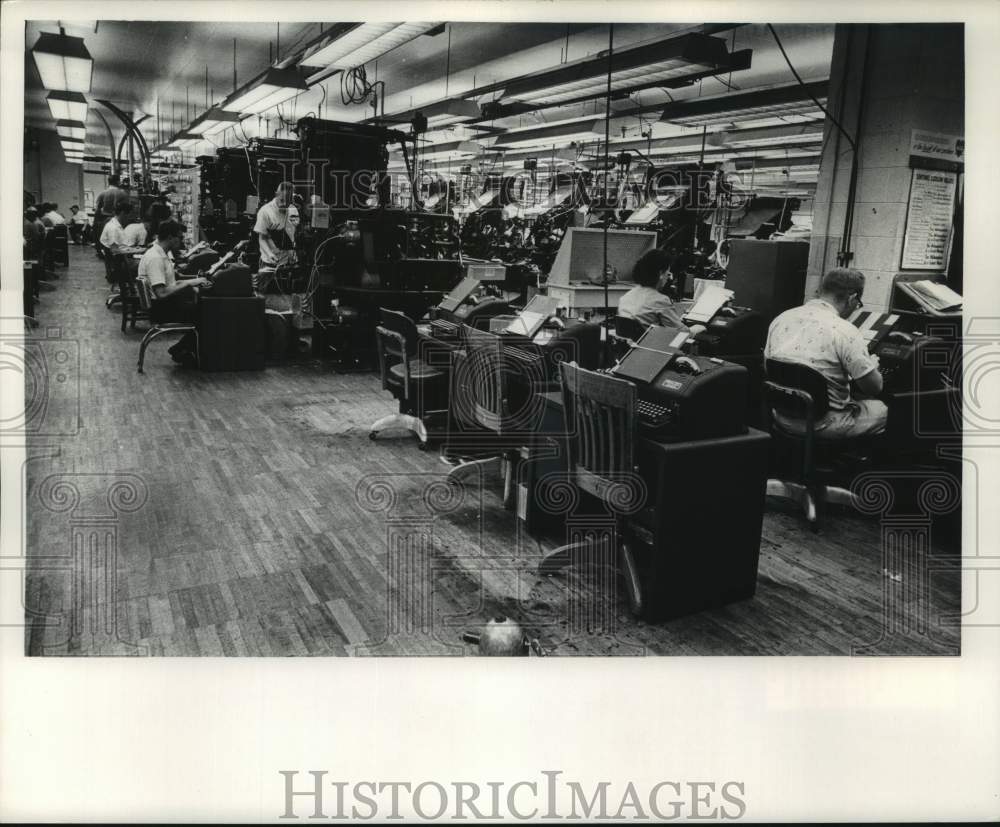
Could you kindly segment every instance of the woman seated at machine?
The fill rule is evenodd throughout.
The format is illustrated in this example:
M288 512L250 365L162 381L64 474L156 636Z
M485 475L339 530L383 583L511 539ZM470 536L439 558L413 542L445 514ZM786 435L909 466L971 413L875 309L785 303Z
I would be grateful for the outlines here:
M669 298L657 289L662 278L666 275L670 260L667 254L659 249L653 249L642 256L637 262L633 270L632 278L636 285L619 299L618 315L624 318L633 319L640 324L664 326L688 330L688 326L684 322Z

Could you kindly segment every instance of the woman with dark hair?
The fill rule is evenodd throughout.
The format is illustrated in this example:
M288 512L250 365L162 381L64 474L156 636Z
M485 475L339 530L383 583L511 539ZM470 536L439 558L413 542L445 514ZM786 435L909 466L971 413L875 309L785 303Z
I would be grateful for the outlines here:
M671 259L663 250L653 249L642 256L635 265L632 277L637 286L625 293L619 301L618 316L633 319L642 324L664 326L688 330L687 326L674 308L672 301L657 289L660 280L667 270Z

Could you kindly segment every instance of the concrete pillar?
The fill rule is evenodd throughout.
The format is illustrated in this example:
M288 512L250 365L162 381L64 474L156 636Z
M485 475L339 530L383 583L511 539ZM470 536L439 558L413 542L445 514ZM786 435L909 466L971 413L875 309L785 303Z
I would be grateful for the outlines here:
M855 254L850 264L866 274L865 307L872 309L888 308L892 279L899 271L910 183L909 150L912 129L958 135L964 135L964 29L962 24L837 24L835 32L827 108L858 144L858 169L850 250ZM849 195L852 160L851 145L828 118L814 206L814 226L806 286L806 298L812 297L824 272L837 265L837 255L842 239Z

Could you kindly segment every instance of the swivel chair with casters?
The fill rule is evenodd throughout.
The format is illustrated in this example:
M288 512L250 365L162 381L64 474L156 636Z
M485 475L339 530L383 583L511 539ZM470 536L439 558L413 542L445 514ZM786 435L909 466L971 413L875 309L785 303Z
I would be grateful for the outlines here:
M199 350L197 346L198 334L197 326L191 322L173 322L159 319L151 286L145 278L139 276L135 281L140 307L147 315L152 325L141 340L137 373L143 373L144 360L146 349L152 340L163 334L172 333L183 333L194 332L196 343L195 353Z
M514 490L514 465L526 438L531 438L533 424L543 412L542 397L535 393L544 380L542 356L519 348L505 346L503 337L463 325L462 335L466 348L452 353L451 387L449 397L449 422L447 452L459 457L447 475L448 482L464 481L477 476L481 482L486 471L498 470L503 478L503 502L506 508L512 503Z
M376 328L376 340L380 375L383 389L390 391L399 403L399 411L378 420L371 426L369 436L374 441L382 431L394 428L404 428L417 436L421 450L427 450L428 434L424 419L428 414L444 412L444 409L427 409L427 402L443 392L447 377L446 372L431 366L417 356L418 338L416 324L404 313L380 308L380 323Z
M771 473L778 473L779 477L768 476L766 495L794 500L801 506L813 531L819 530L821 513L827 504L854 505L854 498L849 488L836 483L846 481L845 462L851 463L855 474L861 470L867 459L861 455L872 446L871 439L824 439L816 433L815 425L830 410L826 378L816 370L805 365L767 358L765 365L767 378L764 384L766 406L769 414L773 450ZM802 433L797 432L782 424L774 414L802 422Z
M620 561L630 609L636 616L643 612L643 595L638 566L628 541L631 536L650 542L653 535L630 517L644 508L635 460L635 446L638 438L637 389L631 382L564 363L560 365L565 425L567 435L569 484L598 500L611 512L613 524L611 534L615 555ZM582 561L594 544L591 537L559 547L543 559L538 570L541 575L553 575L563 568Z

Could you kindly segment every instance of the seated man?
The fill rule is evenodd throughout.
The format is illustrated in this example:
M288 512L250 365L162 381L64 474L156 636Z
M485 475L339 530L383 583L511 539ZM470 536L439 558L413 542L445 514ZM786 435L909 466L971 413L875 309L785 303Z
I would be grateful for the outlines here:
M80 207L75 204L70 207L71 216L69 220L69 231L71 238L73 244L77 245L81 244L84 231L87 224L86 216L80 211Z
M155 322L195 322L196 307L197 287L210 283L205 278L195 278L178 281L175 276L172 253L180 248L183 242L184 228L179 222L170 220L159 223L157 239L143 255L138 266L138 277L147 280L155 297L151 314ZM189 333L169 350L174 360L186 364L196 364L195 337Z
M131 247L142 247L146 246L148 227L140 220L134 217L125 227L123 233L125 245Z
M828 439L850 438L883 433L886 424L887 406L874 398L857 398L852 394L851 383L858 392L868 397L878 396L882 389L882 378L876 357L869 354L866 342L858 329L846 319L855 310L861 307L865 280L861 271L836 267L823 277L818 298L781 314L771 323L764 352L765 358L807 365L822 373L827 381L830 410L816 424L816 435ZM777 415L778 422L794 432L803 431L803 424Z
M113 254L119 248L127 246L124 229L133 208L128 200L121 200L115 206L115 215L105 223L100 236L100 245Z
M657 289L660 280L666 273L670 259L664 251L653 248L639 259L634 268L632 277L637 286L620 297L618 308L618 316L633 319L642 324L664 326L688 330L679 313L674 309L673 302Z
M48 227L52 227L65 224L65 219L58 211L58 204L54 203L49 203L45 205L47 209L41 218L42 222Z

